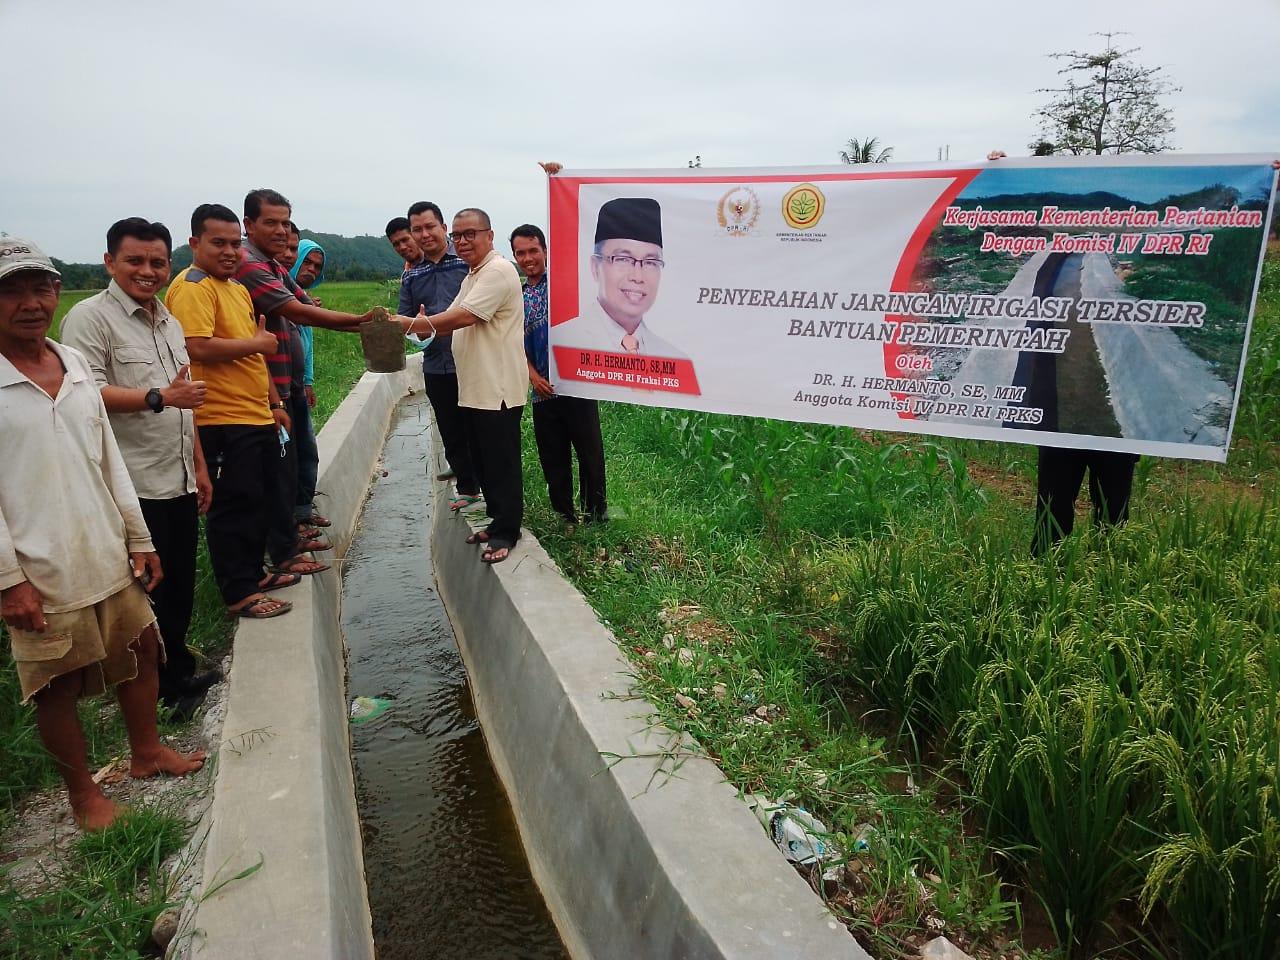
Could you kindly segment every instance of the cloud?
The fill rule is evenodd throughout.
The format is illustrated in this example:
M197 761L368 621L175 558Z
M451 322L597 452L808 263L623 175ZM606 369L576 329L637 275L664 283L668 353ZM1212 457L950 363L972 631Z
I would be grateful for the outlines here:
M1095 29L1128 30L1145 63L1164 63L1183 92L1172 96L1179 149L1197 152L1253 151L1280 145L1280 77L1265 68L1280 27L1280 9L1236 0L1215 5L1212 18L1232 29L1194 31L1156 0L1135 0L1119 10L1100 0L1083 0L1066 9L1002 0L976 7L934 0L904 4L655 1L643 7L559 2L413 5L385 0L278 5L231 0L212 9L139 0L124 7L81 1L10 0L0 6L0 62L28 85L0 107L6 150L0 228L30 237L64 260L97 260L106 226L123 215L163 219L180 237L196 204L216 200L237 209L247 189L270 184L291 198L300 224L343 234L374 233L416 199L433 199L449 212L470 204L488 209L501 236L516 223L545 221L545 181L535 161L555 158L573 167L682 167L697 153L707 165L832 164L848 137L877 136L901 160L931 160L948 144L953 159L977 159L997 145L1016 155L1034 135L1035 90L1056 81L1049 51L1093 46ZM1244 83L1238 66L1257 64Z

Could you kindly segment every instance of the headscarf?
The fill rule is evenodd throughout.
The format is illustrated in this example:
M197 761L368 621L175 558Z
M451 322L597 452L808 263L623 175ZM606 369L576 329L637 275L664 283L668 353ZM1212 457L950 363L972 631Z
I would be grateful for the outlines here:
M324 267L327 263L327 255L319 244L309 239L302 239L299 244L298 257L294 265L290 270L290 276L296 283L299 270L309 253L317 250L326 258L315 280L308 289L313 290L320 285L323 279Z

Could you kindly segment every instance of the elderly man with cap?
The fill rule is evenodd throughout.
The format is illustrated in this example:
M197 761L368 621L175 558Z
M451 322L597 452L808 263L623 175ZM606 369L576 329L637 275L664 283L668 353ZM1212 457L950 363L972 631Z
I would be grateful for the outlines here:
M556 333L557 345L594 350L683 359L686 354L656 334L645 322L645 316L656 301L664 266L662 243L661 212L658 202L650 198L615 198L604 203L599 211L591 267L592 276L597 285L597 298L584 309L580 316L566 322Z
M202 766L204 753L179 754L159 741L156 714L160 649L155 618L144 591L160 583L163 573L124 461L110 427L93 370L82 354L46 338L58 303L60 276L48 258L29 242L0 235L0 437L4 437L5 455L0 461L0 615L6 623L24 702L34 700L39 734L64 779L77 825L88 830L108 827L121 812L94 781L88 767L86 744L76 709L78 698L115 686L131 749L130 774L135 777L188 774Z

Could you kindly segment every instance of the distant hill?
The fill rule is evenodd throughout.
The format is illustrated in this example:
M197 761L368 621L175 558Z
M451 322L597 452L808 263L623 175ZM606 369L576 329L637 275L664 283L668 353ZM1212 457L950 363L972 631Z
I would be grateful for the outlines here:
M320 244L326 253L325 281L393 279L399 276L403 268L403 263L383 236L346 237L339 235L302 230L301 236ZM106 287L109 278L103 264L67 263L52 257L55 266L63 275L63 286L67 289L100 289ZM173 270L175 274L191 264L192 256L188 245L184 244L173 251Z

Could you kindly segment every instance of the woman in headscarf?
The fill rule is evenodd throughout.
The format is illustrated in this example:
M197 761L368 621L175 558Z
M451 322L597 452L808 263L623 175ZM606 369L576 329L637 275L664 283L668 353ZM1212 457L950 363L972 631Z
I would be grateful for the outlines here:
M314 377L314 334L311 326L299 326L303 362L294 366L290 413L298 460L298 479L295 515L304 533L318 534L313 528L330 525L330 521L315 512L313 503L318 473L318 450L311 422L310 409L315 406ZM326 257L322 247L311 239L301 239L298 248L298 256L290 271L290 275L315 303L320 304L313 291L321 284Z

